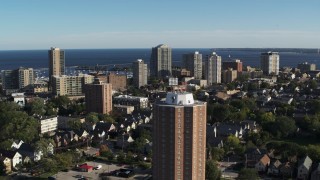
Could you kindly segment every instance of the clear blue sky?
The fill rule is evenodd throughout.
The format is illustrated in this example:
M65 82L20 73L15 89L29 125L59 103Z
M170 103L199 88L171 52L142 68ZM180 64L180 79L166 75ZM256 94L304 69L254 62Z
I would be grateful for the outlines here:
M13 49L47 49L52 46L66 48L148 48L163 43L176 48L182 47L201 48L237 47L242 48L250 47L255 48L271 47L280 48L290 47L307 48L320 48L320 0L189 0L79 0L1 0L0 5L0 50Z

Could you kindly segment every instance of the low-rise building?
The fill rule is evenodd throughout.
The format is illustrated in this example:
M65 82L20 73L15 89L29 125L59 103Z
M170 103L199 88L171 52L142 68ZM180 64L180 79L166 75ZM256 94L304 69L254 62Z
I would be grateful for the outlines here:
M305 157L298 162L298 171L297 178L300 179L307 179L309 178L310 170L311 172L312 160L307 156Z
M116 105L121 105L134 106L135 110L137 110L144 109L149 107L149 102L147 97L141 97L125 95L120 95L113 98L113 104Z
M115 112L117 112L121 114L131 114L134 110L134 106L120 105L114 105L113 110Z
M40 134L49 133L54 131L57 130L58 126L58 118L57 116L49 117L44 116L39 118L40 124Z

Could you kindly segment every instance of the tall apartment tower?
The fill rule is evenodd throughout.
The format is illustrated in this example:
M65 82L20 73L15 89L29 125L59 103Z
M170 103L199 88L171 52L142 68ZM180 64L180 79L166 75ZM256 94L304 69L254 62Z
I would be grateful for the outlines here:
M237 59L236 60L230 61L226 61L222 62L222 68L223 70L227 70L231 68L234 70L236 70L238 72L242 72L243 66L243 62L242 64L241 60Z
M56 76L65 75L65 52L59 48L51 47L52 48L48 51L49 59L49 79L50 83L52 79L52 76Z
M133 82L136 87L140 87L146 85L147 85L147 79L148 71L147 66L142 59L138 59L137 61L133 62Z
M86 111L89 112L95 112L105 114L110 114L112 110L112 84L109 84L100 82L98 78L96 78L93 84L88 84L84 85L85 100L86 106Z
M207 57L206 66L206 71L205 76L206 74L206 80L208 81L208 85L211 85L215 83L221 83L221 66L222 68L221 60L221 56L218 56L215 52L211 52L213 53Z
M260 60L260 62L261 68L264 74L268 75L272 74L274 75L278 75L279 73L279 64L280 60L279 53L277 52L267 52L265 53L261 53Z
M207 104L204 102L194 101L192 93L172 93L168 92L166 99L157 101L154 106L153 133L153 159L152 163L154 179L159 180L205 180L206 134L206 116Z
M172 49L168 46L162 44L152 48L152 50L150 62L151 68L151 72L150 72L152 77L161 78L166 78L170 76L171 76L172 70Z
M300 72L303 73L311 71L315 71L316 69L316 64L312 63L311 64L307 62L303 62L305 63L299 63L297 67L299 70L300 68Z
M196 51L195 53L185 54L183 56L183 64L184 68L185 68L190 71L191 76L192 76L196 79L202 79L202 54Z
M19 89L21 89L29 85L34 84L34 72L32 68L25 68L21 67L18 69Z

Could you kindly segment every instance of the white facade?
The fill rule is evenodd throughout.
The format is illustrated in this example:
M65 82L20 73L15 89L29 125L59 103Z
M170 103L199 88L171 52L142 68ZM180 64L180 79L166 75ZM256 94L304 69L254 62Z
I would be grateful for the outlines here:
M194 76L196 80L197 79L202 79L202 54L200 54L197 50L195 53L185 54L183 56L183 64L184 68L185 68L191 72L191 76Z
M208 82L208 85L211 85L215 83L221 83L221 70L222 66L221 61L221 56L218 56L214 51L212 54L208 56L206 64L206 71L205 76Z
M271 74L278 75L279 73L279 64L280 60L279 53L277 52L269 52L265 53L261 53L260 61L262 72L268 75Z
M40 132L41 134L54 131L57 130L58 124L58 117L52 117L50 118L45 118L40 120Z

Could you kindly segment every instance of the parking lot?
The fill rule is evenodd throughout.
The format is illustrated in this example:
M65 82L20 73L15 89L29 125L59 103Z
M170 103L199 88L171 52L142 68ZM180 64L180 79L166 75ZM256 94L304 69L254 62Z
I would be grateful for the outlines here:
M107 173L113 171L118 170L122 168L128 168L128 166L122 165L122 166L114 164L109 164L101 162L90 162L86 162L86 163L91 166L96 167L101 164L101 169L97 170L93 170L92 172L83 172L72 170L71 170L67 172L60 172L55 175L52 176L56 178L56 179L67 180L71 180L78 179L82 176L93 180L100 179L102 178L98 175L102 173ZM142 170L139 168L134 168L135 175L129 178L124 178L112 176L108 176L108 178L112 180L131 179L145 179L150 176L151 172L151 170Z

